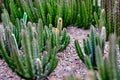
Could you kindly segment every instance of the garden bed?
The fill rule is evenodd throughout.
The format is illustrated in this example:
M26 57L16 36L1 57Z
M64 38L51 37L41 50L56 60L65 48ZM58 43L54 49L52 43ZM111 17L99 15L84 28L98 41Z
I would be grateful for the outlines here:
M50 80L53 80L53 78L56 80L63 80L63 76L68 75L79 75L84 79L86 74L86 70L85 66L80 60L75 51L74 45L74 41L75 39L79 40L79 41L82 45L82 39L85 38L89 31L90 30L77 29L79 28L73 27L69 27L68 26L67 31L71 38L69 46L62 52L58 53L59 63L56 69L55 70L49 77ZM20 80L22 79L18 77L15 73L15 72L12 71L3 60L0 59L0 80L4 80L5 79L10 80L8 79L15 80ZM2 30L1 28L0 30Z
M70 36L71 39L70 42L69 46L62 52L58 53L57 57L59 58L59 63L57 67L54 71L48 78L50 80L63 80L64 76L68 75L79 76L84 80L85 80L87 72L87 70L85 66L82 62L77 55L76 51L75 53L74 41L77 40L78 40L81 46L82 46L83 42L82 44L83 41L82 41L85 37L86 39L86 37L89 32L89 30L85 30L77 28L78 27L67 27L67 31ZM21 78L16 75L16 73L11 70L7 65L4 60L0 59L0 80L22 80ZM105 52L107 55L108 49L108 45L104 47L106 48ZM119 66L120 64L120 57L119 55L118 64ZM0 30L2 30L2 26L0 26ZM108 43L109 42L105 43L108 44Z

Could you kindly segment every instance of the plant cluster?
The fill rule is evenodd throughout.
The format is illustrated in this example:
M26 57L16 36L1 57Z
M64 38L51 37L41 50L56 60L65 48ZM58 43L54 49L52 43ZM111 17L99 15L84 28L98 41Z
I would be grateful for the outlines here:
M116 34L119 46L120 46L120 26L119 28L120 24L120 0L101 0L102 6L100 16L98 17L94 11L94 17L96 24L100 27L105 26L107 31L106 30L107 36L107 41L109 37L109 36L111 33L115 33Z
M67 34L66 29L63 29L62 26L62 18L59 18L58 21L57 28L54 28L51 24L48 26L44 26L43 28L43 24L41 19L38 20L38 23L35 23L27 22L27 15L25 12L22 19L21 20L17 19L17 26L13 25L10 20L9 17L9 16L6 10L5 9L3 15L2 13L2 17L4 28L4 34L2 31L0 34L0 54L9 66L11 68L15 71L22 77L26 79L37 79L42 80L46 78L56 67L58 63L58 59L56 58L56 54L60 51L64 50L68 45L69 44L70 38Z
M24 29L26 27L32 27L32 30L34 30L34 34L37 36L41 36L42 37L38 40L42 41L38 43L44 47L41 48L45 48L45 46L47 43L48 40L49 42L51 37L52 37L54 45L53 46L53 47L56 46L58 47L58 51L61 51L65 49L68 45L70 41L70 38L67 34L67 33L66 29L61 26L63 26L62 22L63 24L62 18L59 18L57 24L57 28L55 28L51 25L53 24L49 24L49 26L43 26L43 23L41 19L38 20L38 23L34 23L28 22L27 24L27 15L28 14L24 13L23 17L24 18L19 20L17 17L16 22L17 26L13 25L12 22L11 22L7 11L4 9L4 13L2 15L2 19L4 28L9 27L11 29L12 33L14 33L16 40L20 49L21 45L21 35L22 29ZM32 33L31 34L32 36ZM37 33L39 34L36 34Z
M77 53L79 57L86 66L89 71L88 72L87 80L107 80L105 79L114 80L119 80L120 78L120 73L117 64L117 58L116 43L120 44L120 9L120 0L101 0L101 4L99 6L98 4L98 0L4 0L4 5L1 5L0 8L3 12L1 15L2 23L3 21L4 30L0 32L0 54L9 66L11 68L22 77L26 79L44 80L56 67L58 63L58 58L57 60L56 55L59 51L63 51L68 45L70 41L70 36L67 35L67 31L64 27L70 25L77 26L85 28L89 28L91 24L97 26L96 30L95 27L91 25L90 32L85 40L84 38L83 41L83 51L77 40L75 40L75 48ZM104 56L104 49L106 40L108 40L108 36L112 33L115 33L110 36L110 46L109 53L106 57L102 57ZM67 80L79 80L79 78L75 78L72 76L64 78ZM100 30L96 31L97 27ZM2 7L6 8L7 9L2 9ZM0 3L3 2L3 0Z
M26 79L35 79L42 80L46 78L56 67L58 63L58 59L56 58L57 50L58 49L54 48L51 47L52 43L51 42L47 42L50 44L46 46L48 47L46 48L49 48L43 51L45 52L41 51L41 48L44 46L39 45L39 44L41 40L38 40L42 37L40 36L34 37L36 36L29 34L32 33L31 30L31 26L28 27L27 27L23 30L22 31L21 36L22 34L21 40L22 46L22 50L19 50L18 45L16 41L15 35L11 32L10 28L8 27L5 28L5 38L7 43L6 43L5 45L4 40L3 36L4 37L2 33L0 33L0 52L3 58L12 70L13 70L20 76ZM6 44L8 45L8 50L9 48L10 55L8 55L8 52L5 47Z
M117 56L116 43L116 39L115 34L111 34L110 39L110 41L109 46L110 46L109 50L109 54L105 57L103 57L104 52L103 51L103 50L100 45L97 45L95 48L96 55L95 56L97 68L97 70L94 70L94 65L93 67L92 62L89 62L89 69L88 67L88 62L86 61L87 63L84 63L87 65L88 71L87 77L86 80L108 80L106 79L111 80L119 80L120 78L120 73L117 63ZM84 58L84 55L82 59L81 55L83 54L79 52L82 52L80 50L80 48L77 48L76 50L78 53L78 49L79 49L79 51L78 55L81 59L83 62L83 60L87 60L88 59ZM79 78L68 77L68 78L65 79L67 80L82 80ZM77 44L76 48L77 47L78 47L78 42L76 43L75 41L75 45ZM86 52L87 50L88 49L84 50Z
M89 28L89 27L94 21L94 17L93 15L95 11L99 16L99 11L98 0L4 0L5 7L9 13L11 21L15 24L16 18L21 18L23 13L26 12L28 15L28 20L32 22L37 22L37 21L40 17L43 21L44 26L45 25L54 24L52 25L57 26L57 24L56 24L59 17L61 17L63 20L63 26L66 26L64 27L71 25L77 26L85 28Z
M106 31L105 27L102 27L100 35L96 32L94 27L92 26L91 25L90 34L88 34L88 38L84 39L83 38L83 43L84 47L83 45L84 49L84 52L83 52L81 47L80 46L78 41L76 39L75 44L75 48L77 53L79 57L82 61L84 64L85 62L85 66L86 65L88 69L94 69L92 68L97 69L96 56L96 46L100 46L100 47L102 51L102 54L104 52L104 48L106 39Z

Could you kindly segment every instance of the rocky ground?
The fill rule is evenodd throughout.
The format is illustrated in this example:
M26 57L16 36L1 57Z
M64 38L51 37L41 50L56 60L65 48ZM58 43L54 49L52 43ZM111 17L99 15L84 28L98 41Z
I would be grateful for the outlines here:
M69 46L62 52L58 53L57 57L59 58L59 63L57 67L54 71L48 78L50 80L65 80L63 79L64 77L64 76L68 75L79 76L84 80L85 80L86 75L87 71L86 73L86 68L85 66L78 57L75 51L74 42L76 40L78 40L82 48L83 43L82 42L83 38L85 38L89 32L89 30L85 30L74 27L69 27L67 28L68 36L69 34L71 38ZM22 80L21 78L16 75L16 73L11 70L4 61L5 60L0 59L0 80ZM106 47L105 45L106 49L105 53L109 52L108 51L108 44ZM118 60L118 64L120 64L120 60ZM0 25L0 30L2 30L1 27Z

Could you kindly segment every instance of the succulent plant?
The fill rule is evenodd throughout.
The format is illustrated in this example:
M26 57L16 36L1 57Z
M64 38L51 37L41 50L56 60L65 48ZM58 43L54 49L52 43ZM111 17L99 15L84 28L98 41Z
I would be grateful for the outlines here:
M120 78L120 73L118 68L117 61L118 58L117 57L116 42L116 38L115 34L111 34L110 39L110 44L109 42L110 48L109 49L109 53L104 59L102 55L101 56L102 52L102 51L100 47L98 45L96 48L96 53L97 51L96 58L98 69L99 77L97 77L101 80L107 80L105 79L113 80L114 79L119 80Z
M39 19L38 23L35 23L31 24L33 23L26 24L28 23L27 19L27 15L28 16L26 12L24 14L22 19L21 20L17 19L16 20L16 25L13 25L10 20L10 19L6 10L4 8L4 13L2 15L2 19L4 27L4 28L9 27L11 30L13 34L14 32L16 40L20 50L21 46L21 33L22 29L24 29L26 27L33 26L32 29L35 30L35 34L36 36L41 36L39 40L39 42L40 40L39 45L41 45L41 50L45 48L46 42L49 41L51 35L56 35L54 41L55 42L54 46L59 47L58 50L59 51L61 51L65 49L68 45L70 41L70 37L68 36L65 27L63 30L62 18L60 18L58 19L57 28L55 28L50 24L49 26L45 26L44 28L42 20ZM39 34L37 35L36 34L37 32ZM41 27L38 27L39 26Z
M53 24L53 26L57 26L57 22L59 17L61 17L63 20L63 26L65 27L71 25L79 26L80 27L89 28L90 26L94 21L94 17L93 15L95 11L99 16L99 8L100 8L98 4L98 0L84 0L86 1L82 0L4 0L4 5L6 6L4 6L7 10L9 14L10 18L10 19L15 26L16 22L16 18L22 19L22 15L25 11L27 13L28 17L28 19L29 21L37 23L37 21L40 17L42 19L43 23L43 24L48 26L49 24Z
M120 20L120 1L118 0L103 0L101 1L103 6L102 5L100 17L99 16L98 17L96 13L94 14L94 18L97 25L98 26L105 26L107 31L106 30L107 36L107 41L109 39L109 35L112 33L116 33L117 37L119 37L120 35L119 31L120 33L120 27L119 29L120 23L119 24Z
M88 69L93 69L91 68L97 69L96 58L96 46L99 45L102 50L102 52L104 52L104 48L106 39L106 31L105 27L102 27L100 35L96 33L98 32L95 31L95 28L92 26L91 25L90 34L89 33L88 38L83 40L84 52L83 52L81 47L80 46L78 41L76 39L75 44L75 48L77 53L79 57L82 61L84 64L85 62L85 66L86 65Z
M68 36L65 27L63 30L62 23L62 18L59 18L58 20L58 24L57 28L54 28L51 23L49 26L43 26L43 23L41 19L38 20L38 23L32 23L28 21L27 20L27 15L25 12L22 19L21 20L17 19L17 26L13 25L10 20L8 14L6 10L4 8L4 14L3 12L2 17L5 33L4 35L1 31L0 36L0 54L9 66L11 68L15 71L22 77L26 79L38 79L40 80L46 78L56 67L58 63L58 59L56 58L56 54L60 51L64 50L68 45L70 41L70 37ZM7 45L7 49L6 47Z
M31 24L29 21L26 28L25 26L23 30L22 28L21 37L21 50L19 50L17 42L15 36L12 32L10 28L8 27L5 28L5 39L8 45L8 47L10 51L10 57L8 54L5 48L4 40L3 38L4 36L1 32L0 35L0 52L3 58L9 66L11 68L22 77L26 79L36 79L40 80L46 78L56 67L58 63L58 59L56 58L57 50L55 46L53 49L52 45L52 41L48 41L47 43L49 43L45 46L48 48L43 50L43 43L41 39L42 39L42 33L40 32L41 26L38 26L39 32L35 34L39 36L35 36L34 34L34 30L33 32Z
M105 55L103 56L104 53L101 47L99 46L101 45L97 45L95 48L96 53L95 58L96 58L97 70L90 69L92 70L89 71L88 69L86 80L105 80L109 79L110 80L115 80L113 79L118 80L120 79L120 73L119 68L117 63L117 59L118 59L117 55L116 42L117 44L116 36L115 34L111 34L110 37L109 41L110 39L109 47L110 45L109 50L108 55L107 53L105 57ZM66 80L81 80L80 78L78 79L77 77L75 78L72 76L68 77L65 77ZM80 52L80 47L79 50ZM84 59L85 61L85 58Z

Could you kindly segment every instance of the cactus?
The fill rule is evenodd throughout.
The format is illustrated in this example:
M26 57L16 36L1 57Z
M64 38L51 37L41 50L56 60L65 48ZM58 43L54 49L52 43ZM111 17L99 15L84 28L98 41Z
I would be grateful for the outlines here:
M77 23L79 27L81 27L88 29L92 23L93 25L94 23L94 18L93 13L96 12L99 16L99 12L98 9L99 11L98 2L97 1L99 0L84 0L86 1L80 0L76 0L77 7L76 5L77 9L77 12L78 10L77 15ZM85 27L83 27L83 26L84 26Z
M106 33L107 33L106 37L107 35L107 40L109 40L109 36L111 33L115 33L117 37L118 43L119 45L119 40L120 32L119 34L120 30L120 27L119 29L120 23L120 1L118 0L107 0L109 1L105 0L100 1L102 2L102 7L100 15L100 17L95 13L94 12L94 17L97 27L98 25L101 29L102 26L105 26L107 30Z
M65 49L68 45L70 41L70 37L67 35L66 30L67 29L63 29L63 24L62 26L63 21L62 23L62 18L59 18L58 21L57 25L58 24L57 28L58 30L57 29L58 32L55 31L53 26L51 25L50 24L48 28L47 25L44 29L43 23L41 19L39 19L38 23L35 24L33 28L32 26L32 29L34 28L35 32L37 31L38 35L34 34L37 36L42 36L38 38L41 38L37 40L39 40L39 43L38 44L42 46L40 46L41 50L44 48L45 48L46 42L49 40L50 36L50 35L55 34L56 36L55 42L56 42L54 46L58 46L59 48L58 52L59 51L61 51ZM21 20L17 19L16 20L16 25L14 26L11 22L8 15L7 11L4 9L4 13L2 14L2 18L3 24L5 28L8 27L11 29L11 30L15 35L16 40L19 47L20 49L21 47L21 33L22 29L26 28L25 27L31 26L33 25L31 24L27 25L27 16L28 16L26 12L24 14L22 19Z
M17 18L16 17L15 23L16 21L15 25L12 24L7 11L4 9L4 14L3 12L1 18L2 16L2 20L4 28L9 27L10 27L10 28L15 35L19 48L21 47L21 40L20 42L21 38L21 35L20 35L22 28L21 26L23 21L24 24L25 25L27 21L27 17L26 13L24 13L23 20L24 21L20 20Z
M70 41L70 37L68 35L67 36L66 29L62 29L62 18L59 18L58 23L58 25L55 32L54 28L55 29L50 23L49 27L47 26L44 27L41 19L38 20L38 23L32 23L27 21L27 15L25 12L22 19L21 20L17 19L17 26L14 26L11 22L9 18L8 14L6 10L5 9L3 15L2 13L3 24L4 22L5 35L5 39L4 36L1 32L0 35L0 54L9 66L11 68L22 77L26 79L43 79L47 77L56 67L58 63L58 59L56 57L57 52L65 49L68 45ZM22 49L22 51L20 50L18 49ZM6 47L7 44L7 49ZM8 53L9 51L9 55Z
M100 30L102 26L105 26L106 28L106 22L105 9L101 9L100 12L101 10L100 15L99 17L95 11L94 13L94 17L96 24L96 25Z
M116 36L115 34L111 34L110 37L109 41L110 39L109 47L110 45L109 50L109 54L105 54L107 55L104 57L103 56L104 53L101 47L99 46L101 45L97 45L95 48L96 53L95 58L96 58L97 70L95 70L91 69L91 70L86 73L88 73L86 79L87 80L105 80L109 79L110 80L115 80L113 79L118 80L120 79L120 74L117 62L117 54L116 45L117 41L116 40ZM79 49L80 52L79 53L81 52L80 56L82 56L81 59L83 59L85 61L85 56L82 54L81 49L78 45L79 45L77 42L76 46L77 44L77 50ZM75 78L71 76L72 77L65 77L66 80L82 80L79 78L80 79L76 78ZM82 58L83 56L84 58Z
M24 52L22 52L19 50L17 42L15 36L12 32L10 28L8 27L5 28L5 40L7 41L8 47L10 51L10 57L7 53L6 48L5 50L5 45L3 41L3 36L1 32L0 35L0 52L3 58L9 66L11 68L22 77L26 79L43 79L47 77L56 67L58 63L58 59L56 58L57 50L56 48L52 48L51 45L52 45L51 42L53 41L48 41L47 49L43 49L41 43L44 43L39 41L41 40L39 39L42 39L42 33L36 33L37 37L35 37L34 33L33 35L32 27L30 22L29 21L27 25L30 25L26 27L23 28L25 29L22 29L21 39L22 51ZM41 27L40 25L37 27Z
M43 24L48 26L49 24L53 24L53 26L57 26L57 21L60 16L63 20L63 26L65 27L71 25L73 25L86 28L88 29L90 25L94 23L94 18L93 13L96 12L96 13L99 17L99 9L100 7L98 5L98 0L85 0L87 1L79 0L68 0L70 1L66 0L4 0L4 5L6 6L4 6L8 11L10 18L10 19L15 26L16 17L17 18L21 19L22 18L22 14L25 12L26 12L28 16L28 20L32 22L34 22L36 23L39 18L41 18L43 22Z
M94 27L92 26L90 30L90 35L89 33L88 38L83 40L84 48L84 54L80 46L78 41L76 39L75 44L76 51L79 57L82 61L84 63L85 63L88 69L92 69L92 67L95 69L97 69L96 58L95 57L96 53L96 49L95 51L97 45L99 45L102 50L102 52L104 52L104 48L106 39L106 32L105 27L102 27L100 35L97 35L97 34Z
M116 39L115 34L111 34L110 39L110 46L109 51L110 49L108 56L103 59L102 54L101 56L102 52L102 51L100 47L98 45L96 48L96 53L97 51L96 58L96 59L98 67L99 77L98 78L102 80L107 80L105 79L113 80L114 79L119 80L120 79L120 75L118 74L120 74L117 63L117 58L116 43Z

